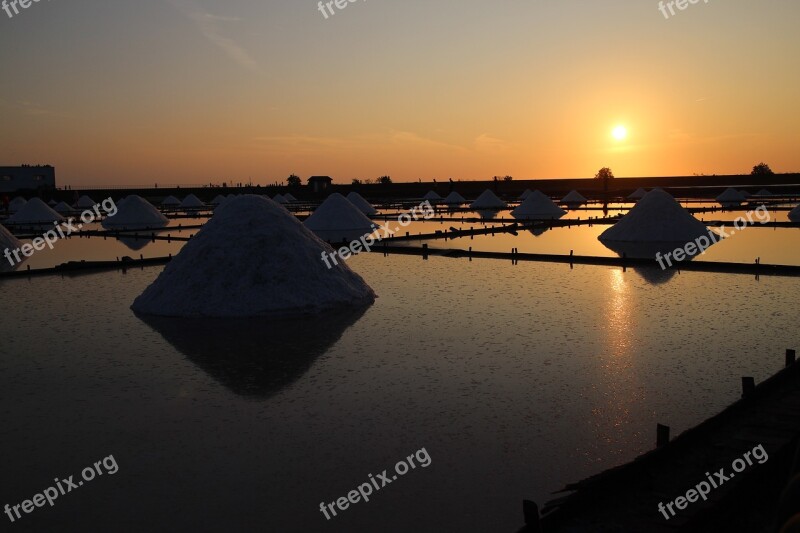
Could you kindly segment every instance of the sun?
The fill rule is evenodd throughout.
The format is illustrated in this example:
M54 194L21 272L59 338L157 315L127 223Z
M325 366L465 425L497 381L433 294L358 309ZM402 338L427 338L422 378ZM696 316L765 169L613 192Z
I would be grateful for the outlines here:
M613 128L611 133L613 138L618 141L621 141L627 138L628 132L626 127L622 125L618 125Z

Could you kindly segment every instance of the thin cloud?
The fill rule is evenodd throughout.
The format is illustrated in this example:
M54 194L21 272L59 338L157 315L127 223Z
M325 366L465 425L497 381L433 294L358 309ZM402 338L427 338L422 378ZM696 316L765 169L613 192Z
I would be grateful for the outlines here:
M166 0L193 21L203 36L225 52L231 59L244 68L253 72L261 72L258 64L245 48L239 44L233 39L223 34L222 25L227 24L237 24L243 20L235 17L215 15L205 11L192 0Z

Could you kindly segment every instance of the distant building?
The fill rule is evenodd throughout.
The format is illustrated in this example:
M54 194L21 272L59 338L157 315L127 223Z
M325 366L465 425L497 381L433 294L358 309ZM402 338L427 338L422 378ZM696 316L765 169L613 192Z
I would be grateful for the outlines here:
M8 166L0 167L0 192L14 192L22 190L55 189L55 170L53 166L49 165L23 165L21 166Z
M312 189L314 193L320 193L326 191L331 185L333 181L331 177L327 176L311 176L308 180L308 184Z

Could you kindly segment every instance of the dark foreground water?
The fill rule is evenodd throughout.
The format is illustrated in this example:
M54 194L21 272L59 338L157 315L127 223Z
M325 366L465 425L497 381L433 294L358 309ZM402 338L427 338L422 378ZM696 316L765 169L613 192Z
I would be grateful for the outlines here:
M668 274L583 266L457 260L371 254L350 260L381 297L362 314L343 314L303 323L267 324L261 321L206 323L139 319L127 308L157 274L160 268L66 278L52 277L0 282L1 468L0 505L17 505L71 475L77 483L84 468L112 454L119 471L103 474L12 523L3 513L3 531L51 531L512 532L522 524L521 499L544 501L565 484L631 459L654 445L656 422L669 424L675 435L739 398L740 375L764 379L781 367L785 347L800 347L800 280L699 273ZM431 466L419 466L327 522L319 508L320 502L332 502L370 479L424 447Z

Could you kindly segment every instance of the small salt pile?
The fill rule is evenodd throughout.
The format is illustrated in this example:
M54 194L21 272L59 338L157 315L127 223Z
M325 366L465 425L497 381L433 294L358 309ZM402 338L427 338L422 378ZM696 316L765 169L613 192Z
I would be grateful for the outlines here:
M557 219L565 215L566 211L557 206L551 199L537 190L530 193L527 197L518 207L511 211L511 215L518 219Z
M11 216L7 219L9 224L49 225L58 222L64 222L65 218L55 211L39 198L33 198L20 208Z
M280 204L284 204L287 203L287 202L284 196L280 194L277 194L273 199L273 201Z
M378 214L372 204L364 198L358 193L353 191L348 194L346 198L352 203L363 213L367 216L374 216Z
M283 196L287 203L295 203L299 201L290 193L288 193Z
M443 203L450 205L460 205L465 203L468 201L464 197L457 192L453 191L445 198Z
M519 197L518 199L524 201L533 191L530 189L526 189Z
M737 206L741 204L745 201L746 197L734 188L727 188L723 193L716 197L716 201L724 207L732 207Z
M132 229L161 228L168 224L168 219L162 214L151 204L137 195L129 195L117 205L118 211L115 215L104 219L102 223L103 227L117 229L123 228Z
M793 222L800 222L800 205L798 205L792 210L788 213L788 218Z
M442 200L442 198L439 194L432 190L431 190L423 196L423 200L427 200L431 202L437 202Z
M167 197L161 202L161 206L166 207L177 207L181 205L181 201L177 198L171 195Z
M215 206L221 205L225 200L226 198L222 195L217 195L210 203L210 205Z
M93 199L86 195L82 195L78 200L75 205L78 209L89 209L95 206L96 202Z
M9 204L9 209L10 213L15 213L24 206L28 201L24 198L18 196L12 200Z
M251 317L262 316L276 318L311 315L342 308L362 308L374 302L375 294L362 278L342 262L329 269L321 259L323 254L333 252L332 248L319 239L292 215L272 201L253 195L245 195L221 206L210 221L190 240L150 286L133 302L132 309L140 314L179 317Z
M339 193L332 193L305 221L305 226L323 239L332 242L342 242L356 239L373 232L373 222L368 218L353 204Z
M574 189L561 199L561 203L565 204L569 206L579 206L587 203L588 199Z
M206 206L197 196L193 194L188 194L181 203L180 206L184 208L200 208Z
M507 207L507 204L497 196L493 191L486 189L477 199L470 204L470 209L482 210L503 209Z
M62 201L53 207L55 211L63 215L72 214L75 210L74 208L65 202Z

